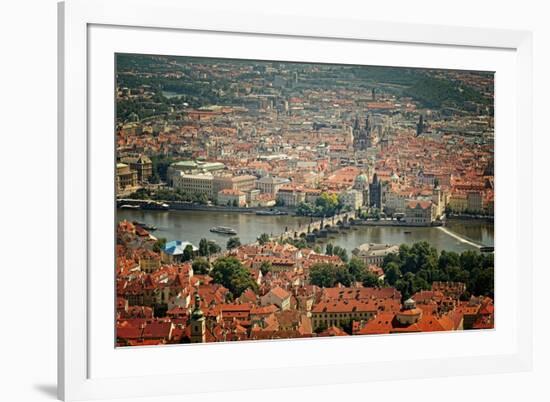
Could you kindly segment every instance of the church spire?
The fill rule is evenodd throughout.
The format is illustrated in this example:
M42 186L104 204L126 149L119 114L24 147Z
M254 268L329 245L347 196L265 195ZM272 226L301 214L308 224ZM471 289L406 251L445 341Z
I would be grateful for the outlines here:
M204 314L200 308L200 304L201 300L199 295L198 292L194 295L195 303L191 316L192 319L197 320L204 318Z
M190 322L190 329L191 333L190 335L191 343L202 343L206 342L206 332L205 317L203 312L200 307L201 300L198 291L195 295L195 304L193 309L191 313Z

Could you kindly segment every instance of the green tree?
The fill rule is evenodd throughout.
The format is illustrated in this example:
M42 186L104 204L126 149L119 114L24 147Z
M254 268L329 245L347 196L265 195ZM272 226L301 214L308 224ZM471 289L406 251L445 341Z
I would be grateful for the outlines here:
M352 257L350 261L349 261L347 265L349 273L354 279L354 281L358 281L362 282L366 271L366 266L363 260L359 258L355 257Z
M209 254L209 246L208 241L206 238L202 238L199 242L199 250L198 252L200 256L208 256Z
M198 193L200 194L196 194L195 201L196 202L203 205L207 204L208 200L208 199L207 195L203 193Z
M204 258L198 258L194 259L192 264L193 272L196 274L208 274L208 273L210 269L210 263Z
M193 258L194 252L193 253L193 248L191 245L187 245L184 250L183 253L183 260L185 261L189 261Z
M447 280L455 282L469 283L468 282L470 274L468 271L462 269L458 266L451 266L446 269L447 279Z
M436 269L438 260L438 254L437 250L433 247L426 241L414 243L410 250L415 260L415 266L413 271L410 272L415 273L422 269L429 270Z
M334 246L333 249L333 255L335 255L341 258L342 261L347 262L348 260L347 250L339 246Z
M477 296L480 295L488 296L494 298L494 267L489 267L487 268L482 268L476 269L471 272L471 276L469 288L471 293Z
M323 263L319 263L313 265L310 270L309 280L311 284L316 285L322 287L332 287L335 283L335 268L333 264Z
M337 194L324 192L315 200L316 214L320 216L333 216L339 209L341 205Z
M379 284L378 277L374 274L372 272L366 271L363 276L362 284L366 287L377 287Z
M308 248L308 245L305 239L299 238L297 239L286 239L281 243L286 244L290 244L300 249Z
M263 261L260 266L260 270L262 273L262 275L265 275L271 271L272 267L272 266L271 262L267 261Z
M460 265L460 256L455 252L450 252L443 250L440 255L439 258L438 263L438 267L441 269L445 269L449 267L459 267Z
M403 301L409 299L412 294L411 288L411 284L407 281L403 279L399 279L395 282L394 286L401 294L402 298L400 299Z
M315 211L314 207L310 204L308 203L302 202L297 206L296 210L296 214L298 215L305 216L309 216L313 215Z
M384 267L390 263L391 262L393 262L399 265L401 262L400 257L398 253L390 253L384 256L382 267L383 266Z
M239 260L233 257L223 257L216 260L210 273L214 283L219 283L228 289L235 298L239 297L245 290L249 288L256 292L258 287L249 270L244 267Z
M436 249L432 247L426 242L419 242L410 246L402 244L397 255L387 255L382 265L384 270L386 283L397 288L402 294L404 298L424 289L429 289L432 283L436 281L449 281L465 283L467 290L461 297L463 301L471 295L484 295L494 297L494 256L490 254L481 254L476 251L465 251L460 254L453 252L443 251L439 255Z
M354 278L350 274L346 266L335 266L334 264L326 263L318 263L311 266L309 279L311 284L321 287L334 287L338 283L339 283L345 286L350 286Z
M345 319L341 319L339 324L338 327L345 331L347 334L352 335L352 332L353 320L349 318Z
M162 251L165 247L166 243L166 238L158 238L153 245L153 251L157 252L158 253Z
M313 331L318 334L323 332L324 331L328 328L326 324L324 323L322 323Z
M232 237L227 240L226 248L229 250L234 249L242 245L241 244L239 237Z
M478 252L469 250L461 253L460 258L460 264L461 268L468 271L472 271L477 268L481 268L483 265L483 258Z
M269 242L270 241L270 237L267 233L263 233L258 237L258 241L260 245L263 245Z
M207 244L208 244L208 255L212 255L221 252L221 248L218 244L211 240L209 240Z
M385 279L388 284L392 286L394 286L401 276L401 272L398 264L394 262L389 262L384 269Z
M494 267L494 255L493 253L490 253L486 254L481 254L482 256L483 261L482 264L483 268L487 268Z
M325 250L325 254L328 255L333 255L333 251L334 247L332 243L328 243L326 246Z

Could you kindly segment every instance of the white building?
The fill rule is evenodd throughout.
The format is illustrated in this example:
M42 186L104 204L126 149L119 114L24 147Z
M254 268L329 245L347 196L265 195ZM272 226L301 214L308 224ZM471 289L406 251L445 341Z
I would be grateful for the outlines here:
M362 207L363 205L363 195L362 191L352 189L344 191L340 194L343 204L350 207L354 211Z
M256 187L263 193L268 193L274 195L276 195L282 185L290 183L289 179L270 176L266 176L256 181Z
M412 192L410 191L395 189L387 188L385 194L385 207L393 213L404 213L408 202L412 196Z
M368 265L372 264L378 266L382 264L385 256L392 253L398 253L400 248L396 245L387 244L383 244L365 243L354 249L352 252L353 255L361 259Z
M265 306L273 304L277 306L282 310L288 310L290 307L290 293L278 286L269 291L268 293L261 297L261 305Z
M246 206L246 194L239 190L229 189L220 190L217 194L217 201L218 205L226 205L231 206L242 207Z
M280 204L284 206L291 207L297 207L300 203L305 202L305 193L301 191L296 190L292 188L281 188L277 193L276 197Z
M213 194L213 176L210 174L186 174L182 172L179 172L173 176L173 187L181 190L187 193L198 194L205 194L208 198L212 198Z

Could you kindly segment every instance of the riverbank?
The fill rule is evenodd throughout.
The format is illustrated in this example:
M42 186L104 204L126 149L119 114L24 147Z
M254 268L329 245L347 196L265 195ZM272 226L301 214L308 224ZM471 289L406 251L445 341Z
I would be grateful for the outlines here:
M396 220L385 219L375 220L365 220L363 219L359 220L357 219L353 221L352 225L357 226L384 226L403 227L407 228L414 227L435 227L444 226L443 222L436 224L427 224L409 223L404 221Z
M481 220L489 222L494 222L494 216L481 215L463 214L447 214L445 219L452 220L462 220L460 221L469 220Z
M224 212L243 213L254 214L259 211L264 211L272 209L268 207L235 207L231 206L209 205L199 204L181 201L170 201L154 200L153 202L163 203L169 206L167 210L184 211L188 210L191 211L201 211ZM126 205L138 206L141 208L151 202L153 200L125 199L117 199L117 206ZM282 208L276 208L282 210Z

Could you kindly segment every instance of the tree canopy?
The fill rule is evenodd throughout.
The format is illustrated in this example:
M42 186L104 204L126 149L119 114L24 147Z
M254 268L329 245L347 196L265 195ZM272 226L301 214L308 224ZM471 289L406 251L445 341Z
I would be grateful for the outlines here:
M338 256L343 260L341 261L347 262L348 260L347 250L344 248L336 245L336 246L329 242L326 246L325 250L325 254Z
M221 247L213 241L205 238L202 238L199 242L199 247L198 254L205 257L208 256L218 253L221 251Z
M329 263L318 263L311 266L309 279L311 284L323 287L334 287L339 283L345 286L349 286L355 282L361 282L364 286L371 287L375 287L380 285L377 277L373 273L369 272L364 262L360 259L353 257L347 264L341 265L336 265Z
M186 261L190 261L193 257L194 254L193 247L194 246L188 245L184 248L183 253L183 260Z
M196 274L206 274L209 272L210 268L210 263L205 258L201 257L194 259L192 264L193 272Z
M494 297L494 254L484 254L471 250L465 251L459 254L451 251L442 251L439 255L436 249L432 247L426 242L418 242L411 246L401 245L398 253L390 254L385 257L382 266L384 270L386 283L391 286L395 286L402 294L404 299L421 290L430 288L432 283L437 281L465 282L468 294L481 295Z
M226 247L229 250L234 249L242 245L240 240L239 237L230 237L227 242Z
M267 233L263 233L258 237L258 241L260 245L263 245L269 242L270 241L270 237Z
M316 200L314 204L303 202L298 205L296 211L297 215L309 216L313 216L320 217L325 216L329 217L334 215L340 212L344 208L344 204L342 199L335 193L331 193L323 192Z
M353 279L345 265L338 266L328 263L318 263L311 266L309 278L311 284L321 287L333 287L339 283L345 286L350 286Z
M238 297L248 288L257 291L257 285L248 269L243 266L239 260L233 257L223 257L216 260L213 265L210 275L215 283L219 283L228 289L234 297Z

